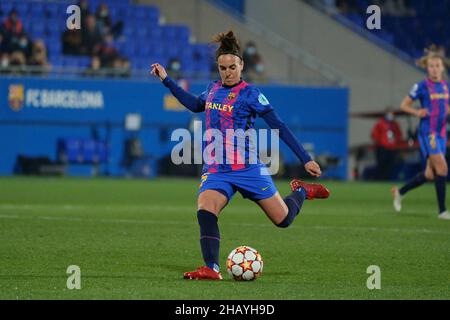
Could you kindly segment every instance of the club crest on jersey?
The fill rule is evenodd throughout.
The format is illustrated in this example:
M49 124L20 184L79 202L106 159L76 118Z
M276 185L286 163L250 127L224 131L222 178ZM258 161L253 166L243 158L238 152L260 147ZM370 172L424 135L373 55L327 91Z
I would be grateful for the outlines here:
M236 93L232 92L230 92L227 97L228 100L232 100L236 97Z

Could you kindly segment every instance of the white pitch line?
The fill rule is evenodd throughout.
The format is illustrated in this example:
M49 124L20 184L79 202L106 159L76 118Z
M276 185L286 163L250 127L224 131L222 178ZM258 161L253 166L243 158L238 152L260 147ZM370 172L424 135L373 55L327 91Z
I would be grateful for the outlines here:
M169 221L151 220L145 219L141 220L135 219L116 219L94 218L70 217L40 216L28 217L13 215L0 215L0 219L33 219L53 221L65 221L88 222L115 223L149 224L159 225L197 225L197 222L175 221ZM426 229L396 228L365 227L341 226L320 226L322 225L307 226L301 225L303 226L291 226L290 228L298 229L302 228L322 230L345 230L363 232L369 231L376 232L385 231L399 233L399 232L408 233L415 233L449 235L449 233ZM221 225L232 226L266 228L275 228L271 223L261 224L239 223L233 223L225 222Z

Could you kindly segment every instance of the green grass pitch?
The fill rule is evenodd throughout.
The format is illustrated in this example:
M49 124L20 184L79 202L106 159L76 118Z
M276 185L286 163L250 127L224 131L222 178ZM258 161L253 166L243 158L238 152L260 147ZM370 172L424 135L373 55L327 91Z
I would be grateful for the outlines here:
M292 226L286 229L275 228L256 204L237 195L221 215L219 222L221 233L221 264L224 281L219 282L182 280L182 273L202 264L199 242L199 231L196 219L196 195L198 180L188 179L126 180L104 179L76 179L0 178L0 299L450 299L450 221L438 220L434 186L430 184L412 192L406 197L402 214L393 213L389 185L380 183L353 183L325 182L331 191L330 199L308 201ZM229 278L225 268L225 258L233 248L245 244L260 250L264 261L264 273L254 282L237 282ZM78 265L81 270L81 290L69 290L66 286L68 265ZM378 265L381 270L381 289L369 290L366 285L369 265ZM287 181L277 181L278 190L285 196L289 191Z

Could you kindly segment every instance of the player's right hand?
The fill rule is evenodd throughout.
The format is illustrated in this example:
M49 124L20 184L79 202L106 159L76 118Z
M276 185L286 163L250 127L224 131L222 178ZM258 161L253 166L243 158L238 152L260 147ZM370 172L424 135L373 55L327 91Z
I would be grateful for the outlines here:
M162 81L167 77L167 73L164 67L158 63L155 63L151 65L151 74L158 77Z
M314 161L308 161L304 166L306 170L311 176L316 177L320 177L321 173L321 169L318 163Z
M425 108L420 108L422 109L418 109L416 113L416 116L419 118L423 118L427 116L428 116L428 110Z

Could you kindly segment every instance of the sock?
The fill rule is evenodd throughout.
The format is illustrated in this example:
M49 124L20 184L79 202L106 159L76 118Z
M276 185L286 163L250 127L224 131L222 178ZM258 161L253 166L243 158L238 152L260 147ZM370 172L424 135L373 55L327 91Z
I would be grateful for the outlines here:
M399 191L400 195L404 195L405 194L409 191L425 183L426 181L425 173L423 172L421 172L418 174L406 183Z
M439 208L439 212L441 213L445 211L446 211L445 199L446 197L446 177L437 175L435 177L435 186L437 197Z
M285 219L280 223L277 226L281 228L286 228L293 222L295 218L298 214L306 197L306 193L304 189L303 188L299 188L284 199L285 202L288 208L288 213Z
M199 210L197 214L198 222L200 226L200 242L203 258L205 262L206 266L219 272L219 258L220 238L220 234L217 221L219 220L214 214L208 211L204 210Z

